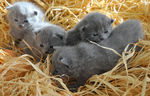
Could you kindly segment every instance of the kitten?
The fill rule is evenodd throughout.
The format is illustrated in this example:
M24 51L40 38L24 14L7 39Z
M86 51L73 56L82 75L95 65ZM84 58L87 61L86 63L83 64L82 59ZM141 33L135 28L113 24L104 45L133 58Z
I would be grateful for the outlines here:
M142 23L141 25L140 21L133 19L129 20L128 20L116 26L113 30L108 40L107 39L102 41L103 42L99 42L99 44L107 47L110 47L116 50L121 54L125 47L130 43L134 43L138 42L139 39L143 39L143 32Z
M35 40L37 45L40 49L42 52L43 53L48 54L52 54L54 51L54 47L61 46L65 45L66 43L66 34L65 30L61 27L57 25L52 25L50 26L49 26L42 28L36 32L36 35Z
M114 21L114 19L109 19L111 18L105 17L107 16L98 12L92 12L87 15L78 23L77 24L75 27L75 28L72 29L67 32L67 45L73 45L77 44L82 41L85 41L90 40L95 42L99 42L103 40L108 38L112 30L112 25L111 25Z
M27 29L33 24L37 22L41 22L44 15L44 12L38 7L32 3L31 2L19 1L21 2L17 2L12 5L11 5L5 8L8 9L8 17L9 23L10 33L13 38L21 40L19 39L23 39L23 37L25 33L24 33L26 29Z
M26 34L24 34L24 38L23 38L30 46L31 47L33 48L33 52L28 48L24 49L24 48L28 46L24 43L24 41L21 41L20 44L19 43L21 50L22 48L24 53L29 54L36 58L37 61L40 61L40 58L38 58L43 56L43 59L45 59L47 55L47 54L51 54L53 53L55 49L54 48L58 46L62 46L65 45L66 41L65 42L66 38L66 34L65 30L61 27L60 26L51 24L47 22L38 22L40 23L36 23L32 25L33 26L29 28ZM35 48L37 49L34 49Z
M55 75L60 75L64 74L68 75L70 79L77 79L77 82L74 84L69 86L69 88L77 88L82 85L84 85L87 80L92 76L95 74L101 74L110 70L115 66L119 58L120 57L111 51L106 49L104 49L99 47L93 44L91 44L87 42L82 42L78 44L73 46L65 46L61 48L58 48L54 53L52 57L52 63L53 67L52 74Z
M74 46L65 46L57 49L54 53L52 57L52 63L53 67L52 74L55 75L60 75L65 74L69 76L71 78L77 78L77 82L69 87L70 88L77 88L80 86L84 85L85 83L92 75L97 74L101 74L110 70L115 66L117 62L120 57L112 51L108 50L109 49L104 49L94 44L91 44L86 42L82 42ZM113 48L120 53L122 53L125 47L128 43L137 42L139 38L142 39L143 37L142 27L140 22L137 20L129 20L125 22L120 24L116 27L113 29L112 33L108 39L106 39L102 42L99 43L108 47Z
M37 61L39 62L41 59L45 59L46 58L46 54L42 54L41 50L40 49L36 44L35 37L36 36L35 33L31 32L29 32L25 34L24 35L23 39L24 40L20 41L19 45L22 50L25 54L28 54L34 57L36 60ZM27 45L26 46L26 42L32 49L32 52L31 49L29 49Z
M41 57L43 59L45 59L47 55L41 51L39 46L37 46L35 38L36 38L36 32L39 32L37 31L45 27L47 27L53 25L47 22L38 22L36 23L35 23L32 25L26 30L25 29L25 33L23 39L25 41L20 41L19 45L22 50L25 54L29 54L33 56L37 61L40 61ZM26 43L32 48L33 52L30 50L26 44Z

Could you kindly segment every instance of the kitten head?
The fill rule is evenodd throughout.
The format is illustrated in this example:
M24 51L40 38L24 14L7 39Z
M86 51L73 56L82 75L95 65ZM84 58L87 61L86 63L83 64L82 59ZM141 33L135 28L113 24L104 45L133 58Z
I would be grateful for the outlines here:
M54 53L52 57L52 63L53 67L52 74L55 75L61 75L65 74L72 78L78 78L80 72L80 68L77 68L79 63L78 60L79 62L78 58L79 59L77 55L77 53L75 49L75 47L65 46L64 47L58 48Z
M50 25L52 26L48 26L41 28L37 33L36 31L36 36L35 38L37 46L39 46L39 47L41 50L43 54L52 54L54 51L54 47L57 46L61 46L65 45L66 41L66 34L65 30L61 27L57 25Z
M76 29L78 29L81 35L81 39L84 40L90 40L95 42L99 42L105 39L107 39L112 31L112 25L111 25L114 21L114 20L107 17L105 17L107 16L98 12L94 12L92 13L91 13L87 15L77 24Z
M36 6L31 3L27 2L18 2L14 4L7 7L5 8L8 9L8 16L10 24L12 24L17 28L20 30L25 29L26 29L32 25L34 23L39 21L38 17L39 13L39 12L38 8L34 7ZM42 22L42 17L41 20Z

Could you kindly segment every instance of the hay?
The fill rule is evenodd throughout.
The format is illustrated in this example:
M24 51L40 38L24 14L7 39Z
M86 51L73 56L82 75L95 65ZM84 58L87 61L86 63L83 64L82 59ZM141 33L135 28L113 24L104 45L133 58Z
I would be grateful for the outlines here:
M0 62L3 64L0 64L0 95L3 96L20 96L24 95L31 96L35 95L42 96L59 96L64 95L62 96L68 95L66 96L75 95L92 95L106 96L110 95L111 96L136 96L134 95L141 96L150 96L150 70L149 66L150 62L150 13L150 2L147 0L133 0L127 1L123 0L35 0L31 2L33 2L41 7L45 11L45 15L47 18L47 20L54 24L58 24L67 30L73 28L76 24L82 17L90 12L98 11L107 15L107 16L116 20L113 26L115 26L120 23L128 19L137 19L141 21L143 25L143 32L145 33L144 40L140 40L136 45L140 46L143 45L143 51L135 52L134 48L128 51L125 50L122 54L122 59L120 59L118 63L112 70L101 75L94 75L86 82L85 86L80 87L77 92L71 93L61 79L51 75L51 70L52 68L50 62L50 57L48 56L44 63L40 62L38 63L34 63L29 60L29 55L21 53L20 49L14 46L14 41L10 41L9 27L7 22L7 11L5 7L9 5L4 0L0 0L0 48L10 47L19 56L17 57L5 56L2 50L0 56ZM57 87L54 81L59 81L63 88ZM7 0L10 4L18 1L16 0ZM11 42L12 46L7 43ZM127 63L126 61L130 61ZM31 1L27 0L25 1Z

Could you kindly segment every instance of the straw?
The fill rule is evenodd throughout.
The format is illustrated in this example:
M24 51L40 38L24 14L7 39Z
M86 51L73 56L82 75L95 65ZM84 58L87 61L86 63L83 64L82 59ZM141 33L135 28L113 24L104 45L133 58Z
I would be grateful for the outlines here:
M113 26L114 27L124 21L130 19L137 19L141 22L143 26L144 40L139 40L132 49L127 51L128 45L122 54L120 54L120 59L114 68L106 73L94 75L88 79L85 85L80 87L77 92L71 93L67 87L62 78L56 78L58 77L51 74L52 66L51 61L51 57L49 54L47 58L44 62L35 62L29 58L34 58L27 54L23 54L20 49L14 44L14 40L10 39L8 19L7 18L7 11L6 7L18 1L19 0L0 0L0 60L0 95L3 96L36 96L34 95L41 96L75 96L79 95L106 96L149 96L150 86L150 70L149 66L150 62L150 3L148 0L132 0L128 1L124 0L33 0L24 0L27 1L31 1L37 5L45 11L45 15L43 19L45 18L51 23L56 24L62 26L66 30L73 28L86 14L97 11L107 15L109 17L115 19ZM16 53L19 57L6 56L4 51L2 49L7 47ZM138 46L142 48L140 52L135 52L135 47ZM56 81L59 82L59 85L56 84ZM107 48L109 50L113 49Z

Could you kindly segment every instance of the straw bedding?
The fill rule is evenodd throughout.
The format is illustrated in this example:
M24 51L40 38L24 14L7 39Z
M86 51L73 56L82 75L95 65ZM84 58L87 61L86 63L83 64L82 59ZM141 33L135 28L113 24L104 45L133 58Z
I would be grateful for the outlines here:
M9 5L4 0L0 0L0 95L3 96L36 96L34 95L41 96L62 96L60 95L67 96L76 95L114 96L150 96L150 1L148 0L37 0L31 1L38 5L45 11L45 15L47 18L47 20L54 24L58 24L67 30L73 28L76 24L82 17L90 12L97 11L105 14L109 17L115 19L113 26L115 26L120 23L128 19L136 19L140 20L143 25L144 39L139 41L135 46L139 46L142 47L142 51L136 52L134 47L131 50L126 51L127 46L122 54L121 53L122 57L113 69L110 71L100 75L94 75L86 82L85 86L80 87L77 92L71 93L61 78L57 78L50 73L52 68L50 62L50 54L47 58L44 63L40 62L36 63L34 59L31 61L28 57L32 57L27 54L23 54L18 47L14 46L14 41L10 40L9 27L7 17L7 11L5 7ZM15 57L9 56L3 49L7 47L11 48L19 56ZM6 0L11 4L17 2L17 0ZM63 88L59 88L54 81L59 82ZM11 47L10 44L7 43L11 43Z

